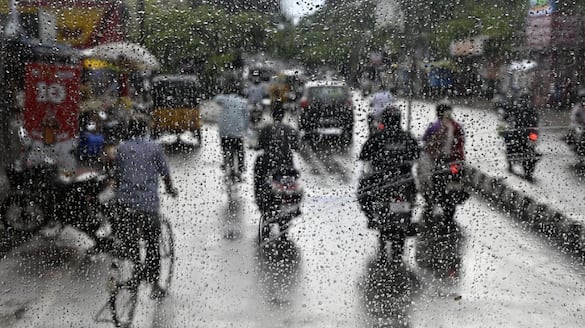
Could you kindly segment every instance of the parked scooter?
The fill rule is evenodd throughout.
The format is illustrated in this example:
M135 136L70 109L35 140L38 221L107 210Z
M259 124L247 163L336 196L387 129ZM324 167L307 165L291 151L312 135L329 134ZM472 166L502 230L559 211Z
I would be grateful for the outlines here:
M263 196L264 206L261 206L262 215L259 221L259 243L264 243L268 241L273 240L287 233L292 220L301 214L300 207L304 192L300 182L300 172L294 168L284 168L276 170L269 174L265 182L269 185L266 192Z
M88 171L72 177L67 177L60 174L55 163L48 160L44 164L26 167L17 163L8 167L6 171L10 186L9 195L0 206L0 214L4 225L11 229L26 233L34 233L45 227L55 224L70 225L84 232L91 238L96 239L95 233L101 224L100 208L98 196L106 188L107 180L105 176L95 171Z

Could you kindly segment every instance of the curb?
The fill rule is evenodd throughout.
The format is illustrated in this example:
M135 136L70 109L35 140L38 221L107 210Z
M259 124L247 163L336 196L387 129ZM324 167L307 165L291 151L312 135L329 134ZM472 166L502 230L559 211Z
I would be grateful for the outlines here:
M492 177L471 166L466 166L466 184L469 189L477 194L491 205L513 218L524 228L537 233L558 248L562 253L567 254L576 259L585 260L585 230L582 223L569 218L546 204L540 203L522 192L509 187L502 179Z

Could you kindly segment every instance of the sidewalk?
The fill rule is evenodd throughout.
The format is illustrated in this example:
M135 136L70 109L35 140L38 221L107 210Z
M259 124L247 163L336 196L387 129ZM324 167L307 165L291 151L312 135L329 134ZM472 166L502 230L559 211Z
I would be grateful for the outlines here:
M570 112L550 109L539 109L540 127L543 132L543 138L539 148L543 150L545 156L537 166L537 172L542 184L535 184L529 183L518 177L507 173L501 162L497 164L477 162L470 165L468 172L468 180L469 186L477 194L493 206L515 219L522 226L544 237L546 241L557 247L563 254L567 254L580 261L585 261L585 223L584 216L585 212L582 206L582 183L563 167L570 165L571 159L564 158L563 154L568 151L565 144L560 141L570 123ZM459 99L452 102L457 106L493 110L493 103L486 101L475 101ZM502 153L495 156L502 157Z
M491 102L466 99L456 99L451 101L455 108L455 117L463 124L467 138L466 147L466 160L468 165L469 185L477 194L493 206L501 210L527 229L544 236L546 241L555 243L566 254L571 254L581 258L585 253L585 179L577 174L572 168L576 158L562 139L569 122L569 112L562 111L541 110L540 126L542 131L538 147L543 156L537 165L535 175L537 183L530 183L517 175L508 172L504 143L497 130L499 118ZM412 132L419 137L426 128L428 123L435 118L434 108L437 101L427 101L415 100L412 105Z
M568 127L570 123L570 110L558 110L547 108L542 108L538 110L540 123L540 128L548 130L561 132L565 132L566 127ZM452 99L452 103L457 106L461 106L479 108L489 110L494 110L494 106L492 102L481 99L465 98Z

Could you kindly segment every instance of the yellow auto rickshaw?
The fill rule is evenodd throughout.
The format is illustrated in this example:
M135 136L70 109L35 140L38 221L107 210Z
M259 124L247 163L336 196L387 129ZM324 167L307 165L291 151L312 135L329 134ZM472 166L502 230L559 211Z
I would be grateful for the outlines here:
M198 94L200 90L200 84L198 78L192 75L158 75L153 78L152 83L153 108L152 115L152 125L151 127L154 138L161 143L166 145L178 143L189 144L201 143L202 136L201 129L201 117L199 107L199 99Z

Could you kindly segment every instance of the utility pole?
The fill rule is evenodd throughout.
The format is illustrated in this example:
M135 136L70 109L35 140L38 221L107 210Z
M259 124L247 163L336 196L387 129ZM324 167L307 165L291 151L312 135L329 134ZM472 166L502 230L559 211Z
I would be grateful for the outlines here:
M138 0L137 3L137 17L139 32L139 37L138 42L140 45L144 45L145 41L145 0Z
M411 132L412 120L412 107L414 88L414 81L416 65L415 52L414 48L416 43L412 40L416 37L412 35L414 31L412 28L414 19L413 14L416 10L412 7L416 4L412 3L404 8L404 25L405 45L406 55L409 62L407 88L407 131Z

